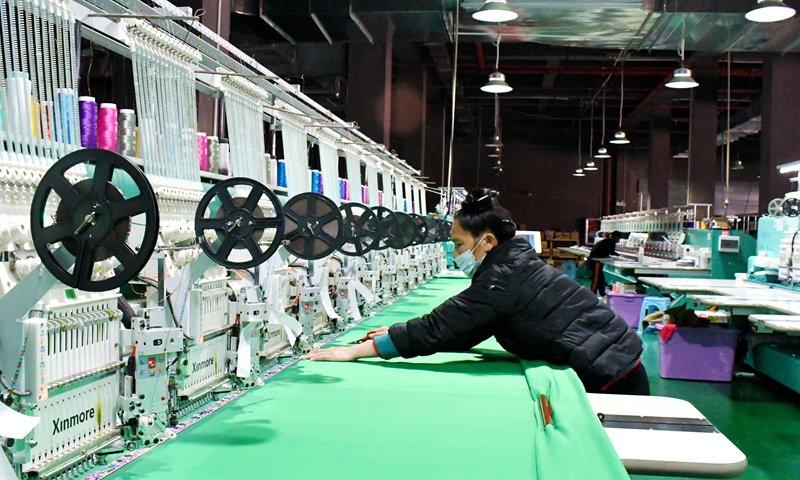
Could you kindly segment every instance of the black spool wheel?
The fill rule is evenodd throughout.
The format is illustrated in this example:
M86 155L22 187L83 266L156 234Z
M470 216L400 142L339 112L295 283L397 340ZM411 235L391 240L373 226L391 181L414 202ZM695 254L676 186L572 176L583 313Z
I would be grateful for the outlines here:
M795 217L800 216L800 199L788 197L783 200L782 207L781 207L784 214L789 217Z
M378 218L379 224L379 241L374 250L384 250L390 248L390 244L393 243L398 236L399 222L397 215L391 209L379 206L371 208Z
M280 246L284 233L285 225L283 209L277 196L269 188L254 180L247 178L231 178L212 187L201 200L195 213L195 233L204 252L215 262L228 268L239 269L251 268L266 262ZM267 245L262 240L267 232L273 232L273 238ZM212 244L206 234L210 231L214 231L217 238ZM265 199L270 203L272 214L268 215L269 210L261 207L266 205ZM243 193L249 189L247 196L236 196L237 190ZM243 249L249 256L249 260L244 254Z
M370 208L358 203L348 203L338 207L343 217L344 226L343 228L344 242L338 250L347 256L362 256L378 246L380 239L380 222L377 216Z
M422 244L425 240L427 236L427 231L428 227L424 217L420 215L413 213L409 215L415 223L415 237L411 244L415 246Z
M441 224L440 229L440 235L438 239L439 242L447 242L450 238L450 234L452 226L450 222L444 220L440 220Z
M440 234L439 229L439 222L435 219L431 217L424 217L425 221L427 225L427 232L426 237L423 243L428 244L436 243L438 238Z
M98 149L82 149L66 155L56 162L43 176L34 194L31 209L31 234L37 252L48 271L65 285L85 291L96 292L112 290L130 281L144 268L156 246L159 229L159 216L156 197L148 180L139 168L124 157L109 151ZM93 175L73 185L67 178L68 171L81 164L93 167ZM96 263L111 258L117 259L113 275L98 279L95 270ZM54 252L59 244L74 258L74 262L56 259ZM47 218L46 208L53 195L58 196L58 206L54 216ZM132 185L137 192L126 197L113 182ZM136 222L137 235L129 235Z
M337 206L333 201L322 195L308 192L300 194L290 199L284 206L286 219L285 246L290 253L302 259L313 260L323 258L331 254L340 247L345 239L343 233L344 222Z
M406 248L412 245L412 244L417 237L417 227L412 217L402 212L394 212L398 219L397 236L389 243L389 247L398 250Z

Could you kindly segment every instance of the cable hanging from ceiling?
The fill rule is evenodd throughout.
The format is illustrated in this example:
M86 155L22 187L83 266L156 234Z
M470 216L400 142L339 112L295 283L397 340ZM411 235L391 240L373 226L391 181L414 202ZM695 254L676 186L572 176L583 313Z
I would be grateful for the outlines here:
M578 177L586 177L582 166L582 118L579 118L578 141L578 167L573 174L573 176Z
M622 129L623 117L624 95L624 59L623 62L621 71L620 96L619 123L619 127L618 131L614 135L614 139L610 140L610 143L617 144L629 144L631 140L627 139L625 132Z
M589 151L589 159L584 170L587 171L597 171L598 169L592 157L593 147L594 121L594 101L591 104L591 110L590 119L591 117L590 126L590 134Z
M606 121L606 93L605 84L601 87L603 92L602 109L602 134L601 145L598 149L597 153L595 154L595 158L609 158L611 157L605 145Z

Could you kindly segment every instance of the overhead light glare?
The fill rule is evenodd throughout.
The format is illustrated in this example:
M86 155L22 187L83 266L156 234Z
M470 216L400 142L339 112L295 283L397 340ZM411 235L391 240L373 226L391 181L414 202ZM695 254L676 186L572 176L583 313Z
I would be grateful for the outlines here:
M484 22L497 23L512 21L518 18L518 14L508 7L506 0L486 0L483 6L471 16L476 20Z
M627 139L626 135L624 131L620 130L615 133L614 138L615 139L610 140L610 143L615 144L629 144L631 140Z
M596 158L610 158L611 156L608 152L607 148L603 146L602 146L598 149L597 153L593 156Z
M598 169L594 161L589 161L584 169L586 171L597 171Z
M666 87L674 89L688 89L696 87L700 85L691 77L691 70L685 67L680 67L674 71L673 77L666 85Z
M796 10L790 7L780 0L758 0L758 5L744 16L751 21L761 23L765 23L782 21L791 18L796 14Z
M575 172L574 171L573 176L578 177L585 177L585 174L582 168L577 168Z
M482 91L488 93L494 93L499 94L511 92L514 89L506 83L504 74L499 72L495 72L490 74L488 82L483 86L481 88Z
M740 159L738 159L732 164L730 169L734 171L738 171L745 170L743 163Z

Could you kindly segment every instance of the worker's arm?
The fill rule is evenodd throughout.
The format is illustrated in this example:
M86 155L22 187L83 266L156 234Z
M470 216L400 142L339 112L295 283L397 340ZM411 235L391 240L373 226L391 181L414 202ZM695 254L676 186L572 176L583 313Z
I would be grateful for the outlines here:
M446 301L427 315L390 327L389 332L392 347L398 355L384 355L385 348L379 341L378 346L383 358L398 356L406 358L428 355L445 351L465 351L475 346L493 335L500 320L509 316L514 309L517 297L507 275L497 272L486 271L487 277L473 283L468 289ZM379 336L376 340L383 340Z
M334 347L323 349L316 349L301 358L317 361L352 361L361 358L374 357L378 355L375 345L374 340L369 340L355 346L349 347Z

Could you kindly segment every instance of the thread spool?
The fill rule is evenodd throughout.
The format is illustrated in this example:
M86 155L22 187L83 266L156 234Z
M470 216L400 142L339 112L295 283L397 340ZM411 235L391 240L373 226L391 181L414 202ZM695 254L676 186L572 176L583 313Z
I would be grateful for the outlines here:
M271 185L278 185L278 162L275 158L270 158L269 163L270 168L269 173L268 183Z
M53 107L53 102L47 101L42 101L41 106L42 112L43 138L47 140L53 140L53 116L54 112Z
M197 132L197 138L199 166L200 170L207 172L209 171L208 142L206 134L202 132Z
M362 193L361 191L362 197L362 202L365 206L369 204L369 190L367 186L363 186L361 187Z
M219 173L223 175L231 175L230 166L230 161L229 140L225 138L219 138Z
M135 112L131 109L120 109L118 118L119 138L119 142L118 146L120 154L127 156L133 157L137 156L137 140L136 117Z
M321 176L319 171L315 170L310 170L311 180L311 191L314 193L321 193Z
M208 162L208 171L212 173L219 173L219 157L220 147L219 138L215 136L207 136Z
M378 192L378 205L382 206L383 204L383 192L379 191Z
M277 162L278 166L277 167L277 185L280 187L287 187L286 166L285 162L286 161L282 160Z
M114 152L118 152L118 114L116 105L112 103L104 103L100 105L98 119L98 124L97 147Z
M75 97L73 89L63 88L58 90L57 97L59 108L60 137L56 139L60 142L72 145L74 141L78 139L72 139L72 128L73 122L78 121L77 119L72 119Z
M8 112L7 120L10 129L18 134L29 136L31 132L29 131L31 124L28 120L31 118L30 91L30 82L26 73L20 72L11 72L9 78L6 79L7 84Z
M78 98L79 104L79 113L81 142L81 146L87 148L97 148L98 106L94 97L88 96L82 96Z

